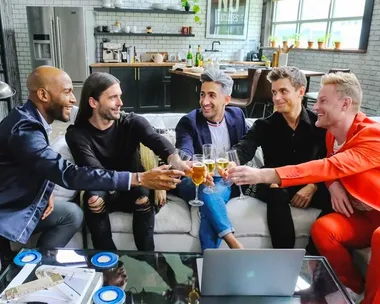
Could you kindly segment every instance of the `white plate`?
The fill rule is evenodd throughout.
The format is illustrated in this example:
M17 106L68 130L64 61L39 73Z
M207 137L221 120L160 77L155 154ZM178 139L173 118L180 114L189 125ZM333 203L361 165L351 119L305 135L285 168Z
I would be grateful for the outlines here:
M202 68L196 67L194 68L190 68L189 71L195 73L203 73L204 69Z
M163 10L167 10L167 8L168 6L164 4L158 3L153 3L152 6L152 8L157 9Z

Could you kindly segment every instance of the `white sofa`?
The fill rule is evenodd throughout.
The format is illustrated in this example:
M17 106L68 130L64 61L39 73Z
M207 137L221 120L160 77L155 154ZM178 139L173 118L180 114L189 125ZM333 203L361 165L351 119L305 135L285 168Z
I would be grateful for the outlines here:
M168 194L168 204L156 215L155 232L155 245L156 251L191 252L200 252L199 231L200 218L198 208L189 206L186 202L172 194ZM227 203L228 215L235 229L235 235L246 248L265 248L272 247L266 219L266 204L254 198L249 198L244 200L232 199ZM131 250L136 250L132 230L132 215L127 213L115 212L110 214L113 238L118 249ZM321 210L311 208L306 210L291 207L296 233L296 247L305 247L308 241L310 228ZM185 114L177 114L166 113L164 114L146 114L142 115L155 127L159 129L174 129L178 121ZM59 136L52 144L53 149L62 154L64 158L74 161L63 136ZM56 199L70 201L76 196L77 192L56 186L55 193ZM354 252L362 270L365 271L370 255L370 248ZM82 232L78 232L66 247L73 248L83 248ZM175 139L174 130L164 135L174 143ZM260 149L255 156L255 161L260 164L262 160L262 154ZM92 248L91 235L87 233L88 248ZM248 124L252 124L253 120L248 118ZM222 247L226 247L226 243L222 242Z

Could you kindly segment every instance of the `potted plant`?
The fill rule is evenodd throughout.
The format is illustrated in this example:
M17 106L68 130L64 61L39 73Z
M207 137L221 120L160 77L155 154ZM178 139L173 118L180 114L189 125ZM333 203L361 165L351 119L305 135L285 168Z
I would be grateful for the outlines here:
M198 15L199 11L200 13L200 8L198 4L198 0L181 0L181 4L185 11L189 11L192 5L192 9L195 13L195 15L194 19L195 23L200 24L201 24L201 21L199 16Z
M293 35L294 43L294 48L299 48L300 43L300 39L301 35L297 33Z
M309 49L313 48L314 40L313 39L309 39L308 42L308 49Z
M276 37L274 36L269 36L268 39L271 47L274 48L276 47Z
M337 39L333 41L334 45L334 50L339 50L341 46L341 41L338 39Z
M317 41L318 45L318 49L324 49L325 39L325 37L319 37Z

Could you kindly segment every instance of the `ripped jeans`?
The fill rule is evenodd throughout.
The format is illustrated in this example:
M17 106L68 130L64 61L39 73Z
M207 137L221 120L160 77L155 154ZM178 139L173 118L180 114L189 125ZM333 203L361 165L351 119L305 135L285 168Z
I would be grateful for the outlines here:
M115 192L111 193L103 191L86 191L83 195L85 219L87 225L91 233L92 242L95 249L106 250L115 250L117 249L113 241L109 213L117 211L133 213L133 233L136 246L139 251L154 251L154 241L153 237L155 220L155 211L153 206L154 200L154 192L144 187L135 187L127 192ZM101 196L105 202L105 208L102 213L95 213L88 207L88 201L91 196ZM137 199L148 196L148 202L144 204L136 204Z

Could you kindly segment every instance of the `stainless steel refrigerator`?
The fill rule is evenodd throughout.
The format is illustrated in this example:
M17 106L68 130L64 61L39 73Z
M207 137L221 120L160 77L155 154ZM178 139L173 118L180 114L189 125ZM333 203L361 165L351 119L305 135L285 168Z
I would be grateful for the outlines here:
M78 102L83 83L89 74L89 64L94 63L95 59L94 16L94 11L78 7L47 7L27 6L27 16L32 68L35 68L42 65L50 65L64 70L72 78L74 89L74 93Z

